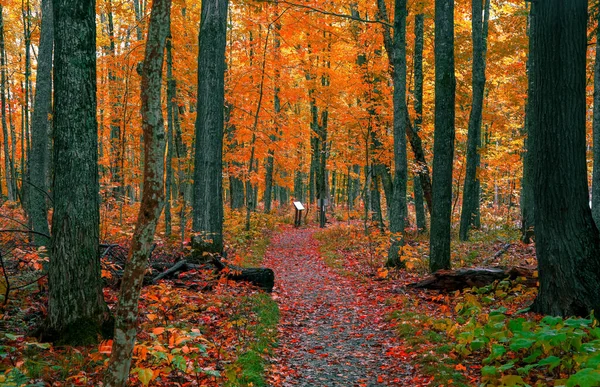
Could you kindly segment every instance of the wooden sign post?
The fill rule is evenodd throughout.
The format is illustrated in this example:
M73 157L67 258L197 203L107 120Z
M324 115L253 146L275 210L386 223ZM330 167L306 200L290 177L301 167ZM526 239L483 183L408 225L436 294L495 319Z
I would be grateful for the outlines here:
M302 216L302 211L305 210L305 209L302 203L298 201L293 202L295 209L295 215L294 226L298 228L301 224Z

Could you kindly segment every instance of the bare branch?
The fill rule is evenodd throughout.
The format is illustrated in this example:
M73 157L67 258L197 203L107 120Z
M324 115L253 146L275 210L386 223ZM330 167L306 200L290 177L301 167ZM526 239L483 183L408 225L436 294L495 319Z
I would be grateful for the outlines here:
M365 19L351 15L347 14L343 14L332 12L317 8L302 4L292 2L284 0L279 0L278 3L283 4L289 5L293 7L304 9L322 14L351 20L366 23L376 24L380 24L388 27L393 28L393 25L386 21L382 20L371 20ZM271 0L255 0L258 2L264 2L271 3L275 1Z

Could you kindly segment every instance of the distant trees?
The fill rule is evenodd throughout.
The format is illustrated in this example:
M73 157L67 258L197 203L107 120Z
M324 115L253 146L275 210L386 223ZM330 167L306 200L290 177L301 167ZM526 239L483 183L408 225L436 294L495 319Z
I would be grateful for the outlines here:
M48 313L45 330L45 338L65 344L88 344L96 342L103 326L109 319L109 312L103 296L98 253L99 243L98 135L96 116L96 55L95 0L53 0L55 56L54 67L54 113L53 118L54 164L54 208L50 246Z
M600 310L600 238L588 204L588 188L586 166L586 66L588 1L584 0L546 0L533 2L531 33L534 44L531 54L534 65L531 75L534 94L530 101L532 120L530 126L534 198L536 251L539 265L539 291L532 308L536 312L554 315L584 315Z
M222 175L223 167L222 158L224 123L224 82L228 0L207 0L202 2L199 42L198 67L198 85L196 130L196 144L194 160L193 209L193 230L196 234L194 241L197 248L203 251L220 253L223 249L223 196Z
M451 218L452 200L452 177L454 150L455 128L455 94L456 84L454 64L454 2L450 0L435 0L435 134L434 145L432 205L430 239L430 270L434 272L440 269L450 269L450 262Z

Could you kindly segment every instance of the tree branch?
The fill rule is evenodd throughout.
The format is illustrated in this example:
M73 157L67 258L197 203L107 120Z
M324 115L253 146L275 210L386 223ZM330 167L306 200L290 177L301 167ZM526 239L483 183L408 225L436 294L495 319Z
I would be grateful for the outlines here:
M284 0L279 0L278 3L282 4L286 4L297 8L306 9L310 11L315 12L326 15L357 21L365 23L380 24L389 27L393 27L393 25L388 22L381 20L371 20L365 19L351 15L332 12L317 8ZM258 2L264 2L271 3L275 1L271 0L255 0Z

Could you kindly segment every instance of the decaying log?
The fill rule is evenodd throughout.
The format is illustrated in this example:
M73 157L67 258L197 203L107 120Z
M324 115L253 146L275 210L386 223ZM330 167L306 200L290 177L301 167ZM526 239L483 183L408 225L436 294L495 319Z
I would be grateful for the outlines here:
M407 285L408 287L420 289L428 289L439 290L443 292L450 292L467 288L476 287L482 287L490 284L495 281L507 279L514 280L520 277L525 277L525 285L531 287L537 286L537 279L534 273L536 269L524 267L512 267L508 269L496 267L494 268L466 268L455 270L439 270L432 275L419 282Z
M225 275L229 279L235 281L244 281L249 282L268 292L272 291L274 284L274 273L272 269L266 268L244 268L231 265L224 263L218 255L212 254L203 255L202 261L192 254L186 258L173 263L162 260L151 259L149 266L152 270L144 277L144 285L154 284L163 279L169 279L173 278L180 273L193 270L215 270L220 273L227 268ZM112 272L115 279L111 286L119 286L127 256L127 249L119 245L113 245L105 244L100 246L100 250L101 258L106 258L115 266L105 268Z
M212 255L212 262L219 271L221 271L227 268L228 270L226 277L231 280L236 281L244 281L249 282L265 291L270 292L272 291L274 284L274 273L272 269L268 268L243 268L223 263L218 255Z

